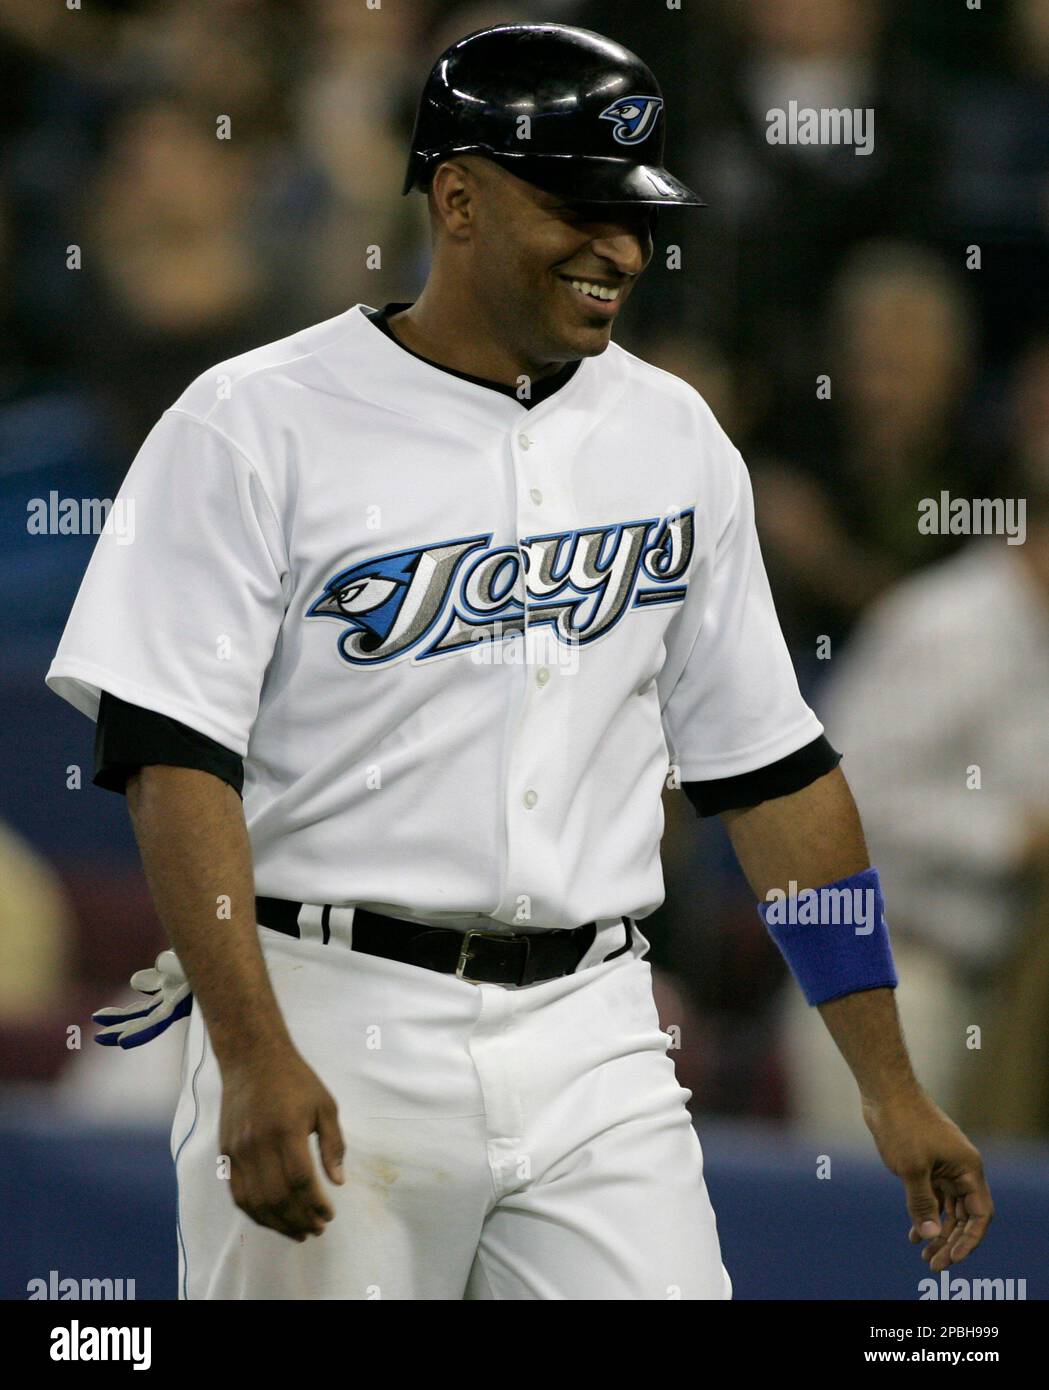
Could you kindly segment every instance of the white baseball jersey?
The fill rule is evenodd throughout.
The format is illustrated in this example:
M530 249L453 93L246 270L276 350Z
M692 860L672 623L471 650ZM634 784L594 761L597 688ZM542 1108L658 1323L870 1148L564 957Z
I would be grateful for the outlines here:
M661 791L672 763L683 781L724 778L764 767L813 741L823 728L801 696L779 627L758 548L748 476L740 456L694 389L613 344L530 411L515 398L444 371L401 349L356 306L333 319L233 359L200 376L151 430L119 492L134 535L101 535L47 679L50 687L93 718L102 690L180 721L245 756L244 802L259 895L316 903L353 904L438 924L476 926L478 916L515 930L561 928L624 914L643 919L663 901Z

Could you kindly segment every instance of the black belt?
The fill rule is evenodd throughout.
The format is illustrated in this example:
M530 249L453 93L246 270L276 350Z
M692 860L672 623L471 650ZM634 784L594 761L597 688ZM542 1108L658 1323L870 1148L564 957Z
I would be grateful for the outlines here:
M522 986L558 978L574 971L594 942L597 930L595 922L572 929L554 929L528 935L432 927L378 914L359 907L354 910L352 929L352 949L462 978L471 982ZM298 939L300 903L263 897L256 898L256 920L261 925ZM623 916L627 942L603 959L610 960L629 951L633 940L630 918ZM330 941L330 905L322 912L322 943Z

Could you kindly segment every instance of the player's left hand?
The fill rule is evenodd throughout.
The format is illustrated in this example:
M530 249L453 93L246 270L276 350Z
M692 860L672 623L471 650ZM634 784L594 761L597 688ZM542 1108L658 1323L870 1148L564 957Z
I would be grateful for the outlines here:
M921 1255L937 1273L964 1259L982 1240L994 1215L994 1207L979 1152L948 1116L918 1087L904 1096L877 1102L863 1100L863 1114L884 1163L903 1183L912 1224L908 1237L913 1245L928 1241Z

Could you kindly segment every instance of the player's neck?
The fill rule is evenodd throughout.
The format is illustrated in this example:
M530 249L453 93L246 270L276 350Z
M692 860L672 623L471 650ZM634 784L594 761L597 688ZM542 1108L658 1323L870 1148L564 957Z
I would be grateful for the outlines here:
M523 375L536 382L562 369L565 362L538 363L529 361L498 339L480 308L445 295L431 281L411 307L387 320L392 332L410 350L446 368L504 385L517 386Z

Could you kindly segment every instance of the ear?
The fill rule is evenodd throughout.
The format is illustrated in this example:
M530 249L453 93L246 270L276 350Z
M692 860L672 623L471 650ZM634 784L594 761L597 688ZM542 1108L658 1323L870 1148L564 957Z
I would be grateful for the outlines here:
M434 171L430 191L431 206L438 228L445 234L457 240L467 239L475 216L475 182L468 167L464 163L454 160L441 161Z

